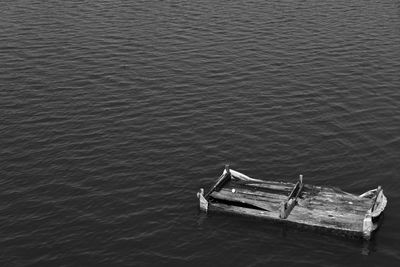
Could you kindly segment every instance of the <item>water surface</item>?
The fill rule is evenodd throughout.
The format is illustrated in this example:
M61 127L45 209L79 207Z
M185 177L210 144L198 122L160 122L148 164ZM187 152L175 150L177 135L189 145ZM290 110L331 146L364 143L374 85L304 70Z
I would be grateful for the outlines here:
M0 12L0 185L0 266L208 266L397 266L400 261L400 217L396 211L400 208L400 6L397 0L358 1L354 0L282 0L114 1L106 0L74 1L3 0ZM219 175L225 163L255 178L294 181L301 172L307 183L336 186L358 194L382 184L389 202L382 227L370 243L283 227L256 220L216 214L205 215L198 212L195 194L199 187L209 187Z

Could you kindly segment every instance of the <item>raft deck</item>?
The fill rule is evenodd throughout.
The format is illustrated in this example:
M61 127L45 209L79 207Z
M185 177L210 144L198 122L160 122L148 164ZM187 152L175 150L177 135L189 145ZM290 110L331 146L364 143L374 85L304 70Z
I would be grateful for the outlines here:
M337 188L303 184L302 175L297 183L266 181L252 178L226 167L223 173L206 195L202 188L198 194L200 202L200 209L206 212L220 211L263 218L279 222L285 222L347 234L353 236L363 237L369 239L372 233L378 226L378 220L386 205L387 201L380 186L361 195L357 195L345 192Z

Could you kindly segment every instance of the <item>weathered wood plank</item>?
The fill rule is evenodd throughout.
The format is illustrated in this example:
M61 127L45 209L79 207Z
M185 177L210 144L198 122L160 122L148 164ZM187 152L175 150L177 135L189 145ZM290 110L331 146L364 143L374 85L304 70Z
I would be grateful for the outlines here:
M238 187L227 186L220 190L234 191L237 193L247 195L250 197L252 196L262 198L260 199L265 199L265 201L277 202L281 202L285 200L287 196L281 194L277 194L260 191L253 189Z
M307 194L307 192L303 192L303 193L300 197L300 198L314 201L316 203L322 203L320 204L329 203L334 203L338 205L349 206L356 207L362 209L367 209L369 208L371 204L371 200L367 199L363 200L359 199L354 199L350 200L342 197L343 196L337 195L333 196L328 196L319 194L311 195Z
M304 192L308 194L315 194L319 193L321 195L327 195L325 196L334 195L341 195L344 199L353 200L361 200L365 198L361 198L357 195L346 192L338 188L334 187L324 187L313 185L305 184L304 187Z
M323 194L339 194L347 197L354 198L359 198L358 195L352 194L344 191L335 187L328 187L330 186L324 187L314 185L306 184L304 186L304 191L307 192L313 192L313 191L322 193Z
M306 198L300 199L298 201L299 205L306 208L313 209L329 210L345 212L351 214L365 214L367 210L368 209L364 206L359 205L356 203L352 203L340 201L340 199L334 199L318 198L314 197L310 198L304 197Z
M247 208L228 205L221 203L211 203L209 209L210 211L217 212L224 212L265 219L272 221L279 222L292 223L295 225L301 225L305 227L312 228L325 229L331 231L346 232L349 234L356 236L360 236L361 232L353 227L349 226L345 224L327 222L314 220L308 220L308 217L304 216L303 218L290 215L287 219L279 219L279 213L275 211L268 211L252 209Z
M355 195L347 194L343 194L339 192L334 193L328 189L326 190L322 190L317 187L311 188L308 186L306 186L301 197L302 199L311 201L318 205L318 204L323 205L330 202L335 204L338 206L343 206L348 207L353 209L366 210L371 204L371 200L366 198L361 198Z
M256 198L249 198L248 196L244 196L240 194L233 193L229 191L222 190L219 192L214 191L210 196L216 199L242 203L254 206L265 210L272 211L277 210L279 206Z
M363 220L363 216L349 216L349 214L341 214L333 212L322 211L312 210L299 206L295 206L290 214L287 219L294 222L307 224L320 227L332 228L333 229L360 232L362 231Z
M370 206L371 200L366 198L352 197L348 195L341 194L335 193L327 193L321 192L315 197L327 198L334 199L341 202L346 203L350 203L350 202L359 206L366 207Z
M349 206L338 205L334 203L316 203L312 201L307 202L305 201L298 201L298 205L305 208L312 210L322 210L327 212L329 211L341 213L351 215L364 215L366 211L367 210L361 209L359 209L355 207L353 208Z
M257 179L249 177L243 174L233 170L231 170L232 178L243 182L253 183L270 184L291 184L293 183L288 182L276 181L276 179Z
M263 188L268 189L279 191L284 191L282 192L290 193L291 189L293 188L294 184L273 183L251 183L247 182L249 183L242 183L248 186Z
M298 206L305 208L313 212L316 212L321 211L327 213L331 212L334 213L341 214L344 216L361 216L365 215L365 212L361 210L353 210L349 208L340 207L336 207L333 205L323 205L319 206L313 205L303 205L301 204L303 203L299 202Z
M210 205L209 210L215 211L226 212L244 215L246 216L250 216L267 219L278 221L279 220L278 215L280 214L276 211L270 211L253 209L235 206L228 205L221 203L213 203L211 204Z
M320 210L312 210L299 206L295 206L292 212L289 216L293 219L302 220L304 219L311 222L316 222L335 225L342 224L348 224L350 225L358 222L361 226L361 220L362 216L343 214L336 212L332 211Z
M219 193L222 193L228 196L231 196L232 194L232 198L241 198L248 199L254 201L262 202L263 203L267 203L271 205L279 207L282 202L281 200L277 199L271 199L254 195L245 194L237 193L238 192L233 193L230 191L221 190Z
M289 195L290 191L285 187L276 186L272 185L272 186L269 185L265 187L266 186L259 186L259 184L249 183L240 183L242 182L237 183L236 181L232 180L231 181L224 186L224 187L228 188L241 188L246 190L263 192L273 194L283 195L287 197Z
M205 196L206 199L213 191L217 190L217 191L224 186L225 183L229 182L230 178L231 180L231 175L229 171L229 165L227 165L225 166L225 170L223 173L218 179L216 183L208 192Z
M318 208L314 208L306 207L299 205L298 208L303 208L310 212L312 214L318 215L319 214L324 214L327 216L342 219L345 221L353 221L353 218L356 218L361 221L364 216L364 213L360 212L359 213L351 212L350 212L346 210L334 209Z

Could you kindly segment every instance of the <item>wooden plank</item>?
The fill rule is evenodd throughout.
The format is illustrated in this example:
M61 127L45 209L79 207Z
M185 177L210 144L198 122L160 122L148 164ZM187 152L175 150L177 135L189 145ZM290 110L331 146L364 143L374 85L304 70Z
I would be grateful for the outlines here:
M339 195L343 196L343 198L350 201L351 200L362 200L365 198L361 198L357 195L346 192L338 188L334 187L324 187L312 185L305 184L304 186L304 190L303 191L307 194L313 194L315 195L319 193L319 194L328 196L333 195Z
M338 201L344 204L348 203L357 205L358 206L365 208L368 208L370 205L371 201L370 199L366 199L355 197L349 197L351 196L335 193L327 193L321 192L315 197L317 198L321 197L319 198L325 199L323 198L329 199L333 199L336 201Z
M290 193L294 185L293 183L286 183L269 181L261 182L252 182L236 180L232 180L233 183L245 185L253 187L263 188L268 189Z
M366 211L368 209L368 205L362 204L358 202L347 201L343 201L340 197L331 198L321 197L308 197L304 198L307 199L315 205L335 205L339 207L343 207L358 210Z
M350 197L358 198L358 195L352 194L349 193L335 187L328 187L330 186L323 187L314 185L306 184L304 186L304 192L318 192L330 194L339 194L344 195Z
M349 214L342 214L335 212L331 211L315 210L310 210L299 206L295 206L288 218L295 220L303 220L307 221L311 223L317 223L323 225L333 225L334 227L361 230L362 224L363 216L357 215L349 216Z
M239 194L243 194L245 195L258 197L264 199L270 200L272 202L280 202L284 201L287 197L287 196L281 194L277 194L260 191L259 191L255 189L250 189L241 187L237 187L227 186L223 188L220 190L234 191Z
M370 202L370 200L366 198L361 198L355 195L338 191L334 191L329 188L322 188L315 186L305 185L302 196L305 198L312 198L316 200L324 201L327 200L332 202L333 201L337 201L345 203L347 202L347 203L351 202L356 205L364 207L368 207Z
M322 217L320 221L316 220L309 220L308 216L300 217L292 216L292 213L286 220L279 219L279 212L275 211L268 211L252 209L242 207L232 206L221 203L210 203L209 210L215 212L221 212L237 214L270 220L271 221L283 223L293 223L294 225L301 226L309 228L313 228L324 229L331 231L345 232L352 235L356 236L360 236L363 234L358 229L358 228L351 225L349 226L344 223L341 224L336 222L324 222ZM295 209L299 208L296 205Z
M332 229L349 231L358 232L362 233L363 216L352 216L340 214L332 212L312 210L299 206L295 206L290 214L287 219L288 220L296 223L300 223L307 224L312 226Z
M355 207L340 205L333 203L316 203L312 201L308 202L304 201L298 201L298 205L305 208L312 210L319 210L336 212L346 214L350 215L348 216L355 215L361 215L365 214L366 211L364 209L360 209Z
M232 180L229 183L225 184L224 188L240 188L246 190L263 192L272 194L283 195L286 197L289 195L290 191L286 187L271 185L273 186L268 185L267 187L263 186L260 186L260 184L250 183L243 183Z
M311 209L316 209L339 210L344 212L353 213L360 213L365 214L371 200L367 199L356 198L341 194L326 194L326 192L321 192L315 191L311 192L307 190L305 190L300 200L298 201L301 206L310 208Z
M237 214L267 219L278 221L279 221L278 215L280 214L276 211L270 211L253 209L242 207L228 205L221 203L213 203L209 205L209 210L215 211L232 213Z
M217 191L227 182L231 179L231 175L229 171L229 165L227 165L226 164L224 173L220 176L216 183L209 191L204 197L207 198L213 191L217 190Z
M368 202L348 201L343 199L339 196L326 197L324 196L318 196L314 197L308 198L313 201L317 204L318 203L322 204L327 203L333 203L339 206L345 206L366 211L368 209L369 205L369 203Z
M349 194L344 194L336 189L315 187L306 186L302 196L303 199L298 201L300 203L293 210L289 217L295 221L308 221L312 224L318 225L322 227L326 227L356 231L362 230L362 223L365 212L365 207L366 203L357 198L353 195Z
M319 213L327 214L328 215L332 215L336 217L351 218L355 218L355 217L359 218L363 217L365 213L361 212L356 212L347 210L331 208L332 207L312 207L306 206L306 207L299 204L297 205L300 207L306 209L312 213L318 214Z
M268 211L272 211L277 210L279 206L265 201L261 201L260 199L254 198L249 198L248 196L244 196L240 194L238 194L223 190L219 192L214 191L210 196L216 199L242 203L254 206Z
M306 206L300 204L302 203L299 203L298 206L309 210L315 212L320 212L331 213L340 214L344 216L350 216L348 217L355 216L361 216L365 215L365 212L361 211L354 210L348 209L344 209L343 207L327 206L328 205L322 206L314 206L310 205Z
M301 198L309 202L313 202L316 205L323 205L332 203L338 206L341 206L353 208L366 211L370 206L370 201L366 200L362 202L360 201L349 201L344 199L340 196L329 196L317 195L311 196L303 193L303 195L299 198Z
M266 193L258 192L252 192L244 190L238 189L236 189L224 188L219 191L221 192L227 192L228 194L232 194L239 195L246 198L256 199L261 201L279 204L280 203L285 200L285 196L275 195Z

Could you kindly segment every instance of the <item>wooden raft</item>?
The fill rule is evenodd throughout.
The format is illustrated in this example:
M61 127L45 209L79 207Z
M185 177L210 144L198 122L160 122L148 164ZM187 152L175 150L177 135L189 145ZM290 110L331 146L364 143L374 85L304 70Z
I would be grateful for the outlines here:
M323 187L305 184L301 175L297 183L291 183L259 180L251 178L226 166L225 170L206 195L202 187L197 194L201 210L206 212L213 211L219 211L258 217L280 222L292 223L304 226L338 232L369 239L372 233L378 226L380 216L385 208L387 201L380 186L359 196L345 192L339 189L330 187Z

